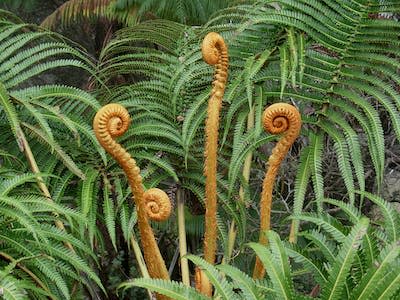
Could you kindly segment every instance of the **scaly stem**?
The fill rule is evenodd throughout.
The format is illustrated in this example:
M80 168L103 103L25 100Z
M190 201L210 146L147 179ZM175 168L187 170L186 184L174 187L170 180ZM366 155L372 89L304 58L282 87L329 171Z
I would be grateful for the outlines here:
M122 106L118 104L108 104L100 109L97 113L93 122L93 126L96 137L102 146L118 163L122 168L127 176L128 180L136 206L138 219L137 221L140 233L142 246L144 253L144 257L149 274L153 278L169 279L169 275L150 224L150 220L162 221L167 219L171 211L171 204L166 193L159 189L153 188L145 191L142 182L142 178L140 174L140 170L135 161L131 156L120 144L115 141L115 138L125 133L130 124L130 117L128 111ZM157 295L157 299L170 299L161 295Z
M203 58L208 64L215 65L215 71L213 85L210 98L208 103L206 124L205 129L206 138L205 145L205 151L204 174L206 178L205 191L205 204L206 208L205 219L204 252L204 259L211 264L214 264L217 248L217 156L218 144L219 116L220 112L227 79L228 57L227 48L223 39L220 35L214 32L210 32L205 37L202 44L202 50ZM196 287L205 295L211 297L212 293L212 286L205 274L197 269L196 274Z
M182 277L182 281L185 285L190 286L190 281L188 261L187 258L184 257L187 253L186 232L185 227L184 202L185 204L184 197L184 191L178 187L176 196L177 204L178 227L179 243L181 270Z

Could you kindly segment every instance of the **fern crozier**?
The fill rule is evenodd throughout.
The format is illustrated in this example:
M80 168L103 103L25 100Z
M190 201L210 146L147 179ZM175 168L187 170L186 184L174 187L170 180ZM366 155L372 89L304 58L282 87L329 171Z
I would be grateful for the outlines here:
M203 58L209 65L215 65L215 72L212 90L208 105L205 133L206 133L204 173L206 177L206 202L204 248L204 257L207 262L213 264L215 260L215 255L217 248L217 220L216 216L217 210L217 158L219 118L227 78L228 58L227 47L222 37L218 33L212 32L207 34L202 43L202 52ZM206 295L211 296L212 290L211 285L203 274L196 276L196 286L199 287L201 292Z
M289 149L299 135L301 127L301 116L297 109L293 106L285 103L277 103L270 106L264 111L263 118L263 126L266 131L272 134L283 134L283 137L281 138L273 149L268 161L268 169L264 178L260 204L260 231L259 242L264 245L267 244L267 239L264 232L270 229L270 224L272 200L272 195L275 179L281 163L285 157ZM265 273L263 266L259 258L257 257L253 274L253 278L258 279L263 277Z
M95 116L93 123L93 127L97 138L102 146L119 164L127 175L128 179L136 206L138 217L138 225L140 233L144 256L149 273L152 278L156 278L169 279L168 272L149 223L149 218L156 220L164 220L168 217L171 210L171 206L168 197L165 192L159 189L151 189L144 191L140 174L140 170L135 161L125 149L113 139L121 135L128 129L130 122L130 117L126 109L118 104L108 104L100 109ZM162 298L162 295L157 298Z

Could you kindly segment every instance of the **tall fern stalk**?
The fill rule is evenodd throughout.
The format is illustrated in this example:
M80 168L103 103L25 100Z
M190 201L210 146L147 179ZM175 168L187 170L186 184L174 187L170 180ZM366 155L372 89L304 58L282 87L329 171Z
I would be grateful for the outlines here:
M168 196L161 190L154 188L150 189L145 192L142 183L142 179L140 175L140 170L135 160L113 139L123 134L128 129L130 122L130 118L126 109L120 105L116 104L109 104L100 109L94 118L93 125L96 136L100 143L117 161L123 169L127 176L135 202L138 215L138 225L141 237L141 241L144 252L145 261L151 277L156 278L169 279L169 275L164 261L162 257L149 222L149 218L158 221L165 220L170 216L171 206ZM163 297L157 297L162 299Z
M264 129L272 134L279 134L283 133L283 137L279 140L277 144L273 149L268 161L268 169L264 178L261 198L260 203L260 230L259 243L265 245L267 244L266 231L270 229L272 199L272 195L275 179L281 163L285 157L289 149L299 135L301 127L301 116L297 109L293 106L285 103L277 103L270 106L264 111L263 118L263 125ZM260 259L257 256L253 276L254 279L259 279L263 278L265 274L265 270Z
M179 187L176 194L177 206L178 227L179 243L180 257L182 281L184 284L190 286L190 276L188 262L187 258L185 257L187 253L186 233L185 226L185 219L184 210L185 206L184 195L184 191Z
M210 65L215 65L215 72L212 90L208 105L205 134L206 132L204 174L206 177L206 202L204 248L204 259L211 264L214 264L217 247L217 220L216 216L217 210L217 154L218 142L219 116L220 112L227 79L228 57L227 47L222 37L215 32L211 32L203 39L202 48L203 59ZM196 285L200 291L206 295L211 296L212 292L212 286L202 272L201 274L197 270Z

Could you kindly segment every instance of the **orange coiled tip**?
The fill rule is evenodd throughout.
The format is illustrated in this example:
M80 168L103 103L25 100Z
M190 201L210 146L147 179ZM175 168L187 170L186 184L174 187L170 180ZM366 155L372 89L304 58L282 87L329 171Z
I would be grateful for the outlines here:
M292 105L284 103L275 103L266 108L263 114L263 126L266 131L272 134L278 134L286 132L291 135L295 137L299 135L301 127L301 116L298 110Z
M107 133L111 135L111 137L116 137L120 136L126 132L129 127L131 120L128 111L121 105L113 103L114 104L108 104L102 107L96 114L93 122L93 126L96 136L101 143L104 139L103 133Z
M227 47L222 36L215 32L211 32L207 34L203 40L202 45L202 54L204 61L211 65L213 65L217 64L220 58L222 50L223 51L227 52Z
M163 190L156 188L152 188L144 192L144 199L146 210L147 216L152 220L160 222L168 219L171 213L172 208L171 207L171 203L169 198L167 194Z

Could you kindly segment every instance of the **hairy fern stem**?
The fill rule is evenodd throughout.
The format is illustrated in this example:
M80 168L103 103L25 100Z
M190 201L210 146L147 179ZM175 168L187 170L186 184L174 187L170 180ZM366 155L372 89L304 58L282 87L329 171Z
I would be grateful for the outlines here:
M149 222L149 219L160 221L166 220L169 216L171 211L171 204L167 195L164 191L154 188L145 191L143 187L139 168L136 164L136 162L124 148L113 139L125 133L129 126L130 122L130 118L129 114L125 108L118 104L108 104L100 109L95 116L93 123L93 127L98 140L108 153L110 153L123 169L127 176L136 206L138 217L138 223L145 260L150 276L154 278L169 279L169 275L164 261L162 257ZM157 299L167 299L165 296L157 295Z
M207 34L202 43L202 50L203 58L208 64L216 66L211 96L208 104L205 134L206 134L205 151L204 173L206 177L206 199L205 203L206 207L205 222L204 249L204 257L207 262L214 264L217 247L217 166L218 133L219 129L219 116L220 112L227 79L228 59L227 47L222 37L218 33L212 32ZM196 273L201 275L196 277L196 285L204 295L211 296L212 292L212 287L204 273Z

